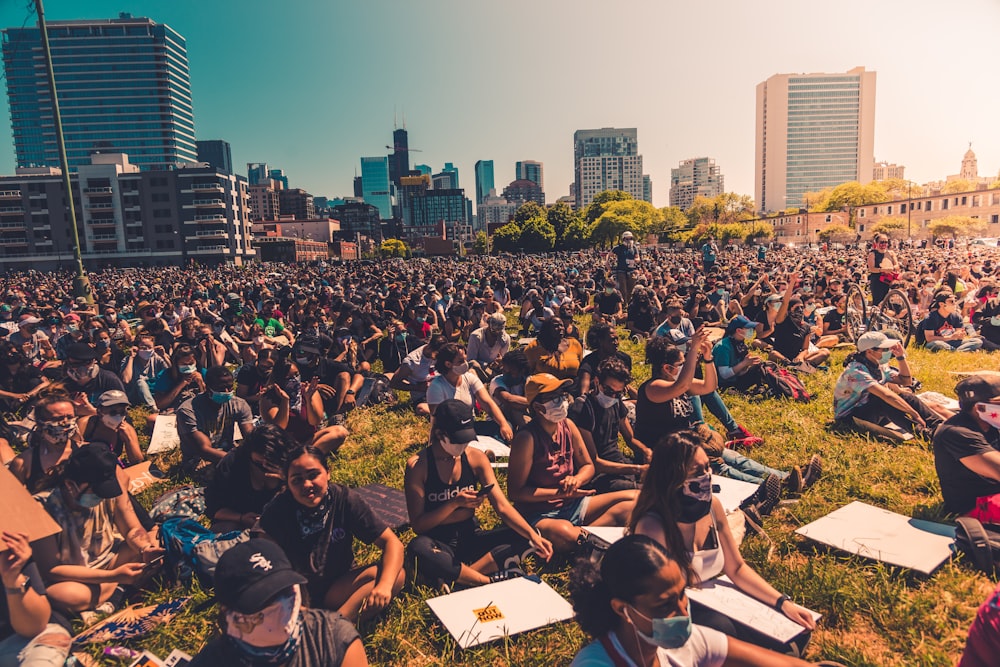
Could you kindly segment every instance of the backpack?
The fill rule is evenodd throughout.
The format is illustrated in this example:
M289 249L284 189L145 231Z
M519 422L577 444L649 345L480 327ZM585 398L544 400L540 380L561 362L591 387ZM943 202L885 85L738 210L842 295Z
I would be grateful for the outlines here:
M1000 525L992 524L983 524L979 520L969 517L959 517L956 521L956 547L966 555L977 569L990 575L995 575L998 570L998 560L1000 560Z
M394 404L396 401L396 396L389 385L389 378L381 374L372 374L364 379L363 383L357 394L355 403L356 407L362 407L367 405L384 404Z
M203 487L185 486L163 494L155 501L149 514L152 519L161 523L168 519L177 517L197 519L205 515L206 507Z
M218 534L191 518L174 516L163 522L160 532L166 550L165 561L178 580L188 583L193 577L197 577L202 587L209 588L213 586L214 572L219 559L223 553L233 546L249 539L249 530L235 531Z
M783 397L802 402L809 402L812 398L799 378L793 372L769 363L761 366L762 377L772 395L779 398Z

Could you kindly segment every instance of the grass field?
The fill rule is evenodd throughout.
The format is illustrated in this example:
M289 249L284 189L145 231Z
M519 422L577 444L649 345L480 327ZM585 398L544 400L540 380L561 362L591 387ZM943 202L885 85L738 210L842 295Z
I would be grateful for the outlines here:
M814 452L824 456L824 477L794 505L780 507L764 522L769 538L748 537L742 552L764 577L795 600L824 614L808 650L807 658L836 660L849 665L954 665L964 646L966 633L977 609L995 584L960 561L949 562L930 577L823 549L793 534L796 528L857 499L916 518L947 521L928 443L918 441L896 447L855 434L836 434L828 429L832 418L832 388L846 355L842 350L832 358L830 371L804 378L816 400L808 404L777 401L752 402L730 395L725 399L738 420L767 441L752 455L764 463L780 468L805 462ZM372 665L567 665L587 638L574 623L559 624L469 651L459 650L424 602L431 590L407 590L391 604L383 620L360 628ZM352 435L330 466L333 480L352 486L378 481L401 489L405 458L425 444L428 428L403 407L357 410L346 421ZM215 631L215 606L195 613L193 604L175 620L135 644L164 657L175 647L194 654ZM986 353L937 354L910 349L910 364L926 389L952 395L956 378L948 372L998 368L995 359ZM564 561L543 566L541 577L564 593L568 566ZM209 598L202 590L173 588L149 594L151 601L192 594L197 604ZM641 350L623 337L623 346L637 361L644 358ZM637 382L649 377L648 367L636 362ZM371 557L362 544L360 559ZM184 479L171 478L170 483L178 486ZM162 485L151 496L170 488Z

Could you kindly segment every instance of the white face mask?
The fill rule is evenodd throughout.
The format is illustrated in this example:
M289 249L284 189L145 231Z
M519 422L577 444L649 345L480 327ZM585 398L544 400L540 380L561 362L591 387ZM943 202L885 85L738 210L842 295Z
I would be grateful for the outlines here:
M468 443L453 443L446 437L441 437L440 444L443 450L449 455L454 457L458 457L462 455L468 446Z
M568 414L568 401L562 398L558 398L542 404L544 408L544 413L542 416L548 421L555 423L561 422L567 418Z
M991 325L996 327L1000 327L1000 317L991 317L990 319L990 323Z
M607 395L601 392L599 392L596 397L598 404L602 407L606 409L610 408L617 403L619 399L615 397Z
M114 415L106 414L101 416L102 423L108 428L112 430L117 430L125 419L125 415Z
M301 593L299 585L294 585L291 593L283 596L270 605L255 613L245 615L232 609L226 613L226 632L230 636L255 648L266 648L284 645L289 639L298 624L301 607Z
M469 366L468 362L463 362L462 364L454 365L452 367L452 372L458 375L464 375L469 370Z
M994 428L1000 429L1000 405L989 403L977 403L975 408L978 416L981 420Z

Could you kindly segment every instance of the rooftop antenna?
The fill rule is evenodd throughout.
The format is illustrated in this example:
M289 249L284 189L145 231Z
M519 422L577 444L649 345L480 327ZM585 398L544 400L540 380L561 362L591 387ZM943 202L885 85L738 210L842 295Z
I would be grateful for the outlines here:
M398 129L397 114L396 107L394 104L394 130Z

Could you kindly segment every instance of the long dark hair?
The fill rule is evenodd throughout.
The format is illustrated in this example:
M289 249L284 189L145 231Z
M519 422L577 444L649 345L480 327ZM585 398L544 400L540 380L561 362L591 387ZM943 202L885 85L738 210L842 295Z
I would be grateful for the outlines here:
M640 595L647 592L650 580L667 564L673 560L668 552L659 544L648 537L640 535L627 535L610 546L604 556L599 567L589 560L581 559L570 573L569 590L577 621L585 632L595 637L601 637L619 625L620 618L611 607L612 597L632 602Z
M628 526L627 533L634 533L638 522L648 513L659 515L667 543L665 547L687 575L690 581L695 579L691 566L691 558L677 522L681 512L678 499L678 492L687 480L687 472L697 451L702 448L702 439L693 430L683 430L667 436L658 446L654 447L649 469L635 504Z

